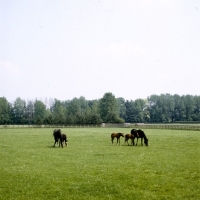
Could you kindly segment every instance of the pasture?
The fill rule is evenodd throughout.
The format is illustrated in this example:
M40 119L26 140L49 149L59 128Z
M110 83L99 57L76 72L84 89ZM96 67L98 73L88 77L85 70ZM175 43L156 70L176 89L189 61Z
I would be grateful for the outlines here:
M112 132L130 133L130 128L68 128L60 129L67 135L69 142L69 146L64 148L54 147L53 128L19 128L17 129L0 129L0 199L70 199L92 200L119 199L159 200L182 199L193 200L200 199L200 132L198 131L143 129L149 141L149 146L140 146L140 139L137 146L128 146L124 144L124 138L120 138L121 146L112 145L110 136Z

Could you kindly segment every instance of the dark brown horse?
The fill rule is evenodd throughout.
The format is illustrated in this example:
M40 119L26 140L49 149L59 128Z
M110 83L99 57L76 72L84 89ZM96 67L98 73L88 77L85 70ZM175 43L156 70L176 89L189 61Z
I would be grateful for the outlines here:
M138 129L140 130L132 129L131 132L132 135L135 135L133 136L137 138L136 146L138 142L139 137L140 139L141 137L141 144L143 147L143 140L144 138L144 142L147 147L148 145L148 140L145 134L142 130ZM134 146L134 143L133 144Z
M55 129L53 132L54 141L54 145L53 145L55 148L55 144L58 143L59 143L59 148L61 144L62 148L63 148L63 139L62 134L60 129Z
M125 137L125 141L124 142L126 145L126 142L129 146L128 140L131 139L133 145L134 143L135 136L131 134L126 134Z
M68 146L68 140L66 134L62 134L62 141L66 144L64 145Z
M122 133L112 133L111 136L111 141L113 145L113 141L116 136L117 140L116 146L118 143L118 141L120 146L120 138L121 136L124 137L124 134Z

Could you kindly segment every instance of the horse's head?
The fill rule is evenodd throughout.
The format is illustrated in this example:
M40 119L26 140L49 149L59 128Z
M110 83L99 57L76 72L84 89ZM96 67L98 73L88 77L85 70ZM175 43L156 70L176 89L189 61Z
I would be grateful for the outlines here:
M121 136L124 137L124 135L125 134L121 133Z
M148 139L147 139L145 140L144 141L145 145L148 146Z

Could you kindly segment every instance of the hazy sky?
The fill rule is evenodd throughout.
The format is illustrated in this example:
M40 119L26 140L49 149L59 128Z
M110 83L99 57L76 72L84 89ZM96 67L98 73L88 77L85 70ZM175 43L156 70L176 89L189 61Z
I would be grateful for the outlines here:
M140 98L146 98L153 94L159 95L165 93L184 95L185 94L200 95L200 0L95 0L0 0L0 97L5 96L9 102L19 97L25 100L32 99L56 98L60 100L70 100L76 97L84 96L87 100L100 99L107 92L111 92L117 97L122 97L127 100L134 100Z

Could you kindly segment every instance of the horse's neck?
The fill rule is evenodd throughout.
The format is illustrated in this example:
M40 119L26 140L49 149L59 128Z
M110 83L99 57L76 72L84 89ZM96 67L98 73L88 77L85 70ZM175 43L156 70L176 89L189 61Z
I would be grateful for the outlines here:
M147 138L145 134L144 135L144 140L147 140Z

